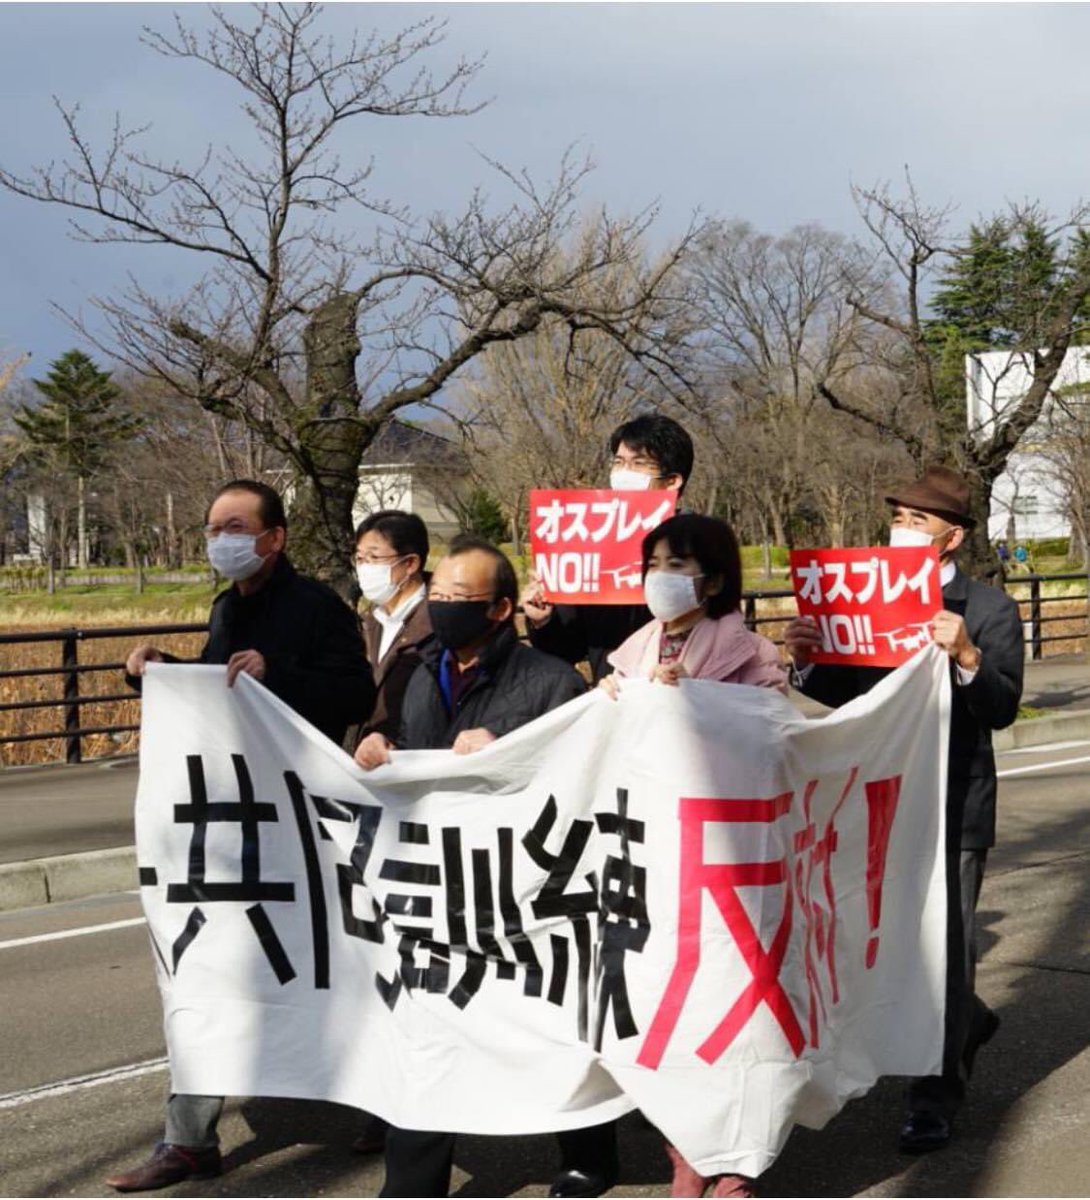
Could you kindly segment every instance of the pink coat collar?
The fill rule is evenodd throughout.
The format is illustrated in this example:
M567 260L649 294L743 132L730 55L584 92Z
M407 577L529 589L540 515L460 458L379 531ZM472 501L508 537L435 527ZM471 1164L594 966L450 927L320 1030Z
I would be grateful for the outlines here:
M750 683L751 665L764 675L770 662L766 647L770 647L777 660L778 655L767 640L746 629L742 614L736 611L717 620L704 617L691 631L683 649L680 661L690 678ZM623 676L649 678L658 662L663 628L662 622L653 620L633 633L620 647L608 656L609 663Z

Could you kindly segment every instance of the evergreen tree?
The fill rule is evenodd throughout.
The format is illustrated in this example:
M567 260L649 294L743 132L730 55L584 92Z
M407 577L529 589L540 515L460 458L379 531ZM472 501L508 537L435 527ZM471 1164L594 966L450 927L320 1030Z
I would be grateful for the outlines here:
M1047 330L1056 317L1065 279L1060 267L1061 246L1032 212L1018 220L998 215L984 224L971 226L962 246L955 251L930 301L931 319L924 323L924 335L932 354L935 389L944 406L958 410L954 422L960 421L965 395L965 355L993 349L1033 351L1048 343Z
M60 472L76 482L78 497L78 553L80 565L86 565L87 552L85 491L87 482L105 466L117 445L132 438L139 429L140 421L121 404L122 391L112 380L110 373L99 370L89 356L78 350L71 350L53 362L45 380L32 380L43 398L37 406L19 405L13 416L14 423L22 431L33 459L46 469Z
M499 545L507 536L507 525L502 508L496 499L485 489L477 488L471 494L465 506L462 521L465 531Z

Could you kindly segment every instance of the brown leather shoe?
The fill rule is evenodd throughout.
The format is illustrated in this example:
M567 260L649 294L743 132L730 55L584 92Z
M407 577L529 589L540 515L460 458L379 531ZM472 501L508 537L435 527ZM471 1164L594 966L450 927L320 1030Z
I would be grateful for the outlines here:
M222 1171L222 1159L218 1147L199 1149L178 1146L166 1143L158 1143L147 1160L131 1171L109 1177L105 1181L106 1185L123 1192L156 1190L189 1179L204 1179L220 1175Z

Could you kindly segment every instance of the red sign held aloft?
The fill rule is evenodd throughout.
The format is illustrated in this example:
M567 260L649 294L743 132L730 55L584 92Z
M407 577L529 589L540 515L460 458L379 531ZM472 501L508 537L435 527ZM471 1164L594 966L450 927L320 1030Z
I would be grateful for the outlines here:
M549 601L586 604L637 604L643 602L641 545L645 535L675 513L678 493L671 490L638 491L537 489L530 492L530 526L533 569Z
M814 655L814 662L896 667L932 641L928 623L943 607L938 557L934 547L874 547L868 548L797 550L790 553L791 579L800 615L813 616L823 637L823 649Z

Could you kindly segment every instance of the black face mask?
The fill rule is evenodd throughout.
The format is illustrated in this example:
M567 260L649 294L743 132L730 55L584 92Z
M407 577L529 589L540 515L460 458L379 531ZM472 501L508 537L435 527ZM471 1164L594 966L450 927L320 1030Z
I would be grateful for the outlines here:
M428 600L428 612L432 627L439 642L444 648L455 651L485 636L495 624L487 614L495 601L486 600L433 601Z

